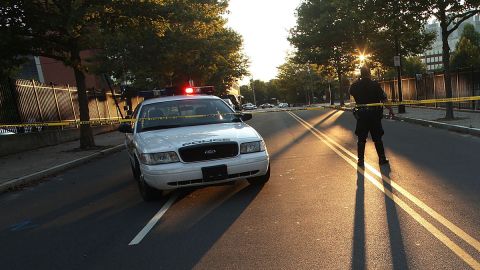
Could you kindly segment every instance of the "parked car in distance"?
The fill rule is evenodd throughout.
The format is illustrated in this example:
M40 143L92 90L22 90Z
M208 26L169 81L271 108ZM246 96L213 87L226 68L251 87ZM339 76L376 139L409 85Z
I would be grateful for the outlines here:
M247 103L242 106L244 110L252 110L257 109L257 106L251 103Z
M259 106L264 109L267 108L272 108L276 107L272 104L268 103L265 103Z
M277 106L280 108L285 108L289 107L289 104L287 103L281 103Z

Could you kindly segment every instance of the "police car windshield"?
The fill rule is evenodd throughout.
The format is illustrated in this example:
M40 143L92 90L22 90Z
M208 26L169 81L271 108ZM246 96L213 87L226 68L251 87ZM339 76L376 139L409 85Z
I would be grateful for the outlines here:
M221 100L211 99L193 99L189 100L181 100L164 102L160 102L143 106L138 116L137 132L141 132L162 129L188 126L203 125L234 122L238 119L233 110Z

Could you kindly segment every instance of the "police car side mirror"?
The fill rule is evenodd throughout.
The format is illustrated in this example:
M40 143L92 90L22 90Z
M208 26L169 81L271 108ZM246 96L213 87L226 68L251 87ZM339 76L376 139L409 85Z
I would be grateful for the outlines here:
M121 123L118 129L119 132L126 133L133 133L133 129L131 125L132 124L126 123Z
M251 113L243 113L241 117L242 121L247 121L251 119L253 118L251 117L253 117Z

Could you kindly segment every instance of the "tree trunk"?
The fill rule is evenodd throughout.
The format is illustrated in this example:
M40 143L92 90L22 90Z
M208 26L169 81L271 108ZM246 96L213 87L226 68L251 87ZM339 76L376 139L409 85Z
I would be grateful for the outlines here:
M72 52L72 58L75 64L73 66L77 88L78 98L80 117L80 121L89 121L90 119L89 115L88 100L86 89L85 75L80 69L79 67L81 59L80 58L79 52ZM95 143L93 135L90 124L80 124L80 149L87 149L95 146Z
M337 74L339 82L339 94L340 102L340 106L344 106L345 102L344 104L344 92L342 80L343 78L343 74L340 72L337 73Z
M442 20L440 24L442 31L442 51L444 74L444 82L445 86L446 98L453 98L452 91L451 77L450 68L450 47L448 41L449 34L448 31L448 26L446 22L446 16L442 16ZM446 105L446 114L445 119L450 120L454 118L453 108L453 104L449 101Z

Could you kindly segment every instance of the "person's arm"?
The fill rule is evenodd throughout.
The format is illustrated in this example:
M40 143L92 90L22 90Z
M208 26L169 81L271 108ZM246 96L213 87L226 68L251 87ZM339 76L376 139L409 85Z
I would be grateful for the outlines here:
M380 86L378 83L378 89L380 92L380 99L383 104L387 103L388 101L387 95ZM384 105L389 111L389 115L390 117L394 117L395 115L393 109L391 105Z

